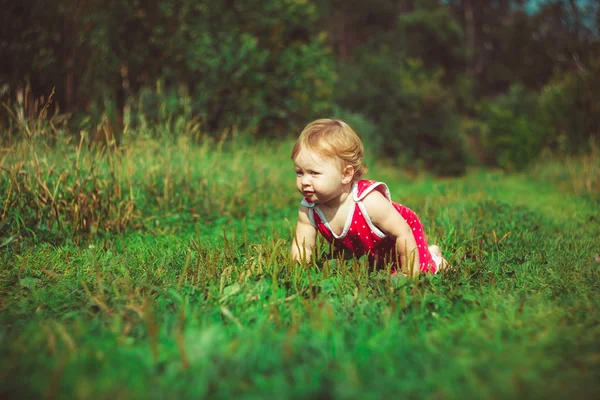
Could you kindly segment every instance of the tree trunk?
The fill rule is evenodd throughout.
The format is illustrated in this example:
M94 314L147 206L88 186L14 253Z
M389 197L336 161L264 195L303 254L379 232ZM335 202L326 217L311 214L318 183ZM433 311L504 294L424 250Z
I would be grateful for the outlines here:
M349 47L347 32L345 24L345 12L342 7L338 6L335 10L335 25L337 40L338 58L344 61L348 59L349 52L348 45Z
M476 48L475 27L474 14L472 0L463 0L463 7L465 19L466 48L466 72L467 76L474 80L475 78L475 60Z
M64 94L65 102L64 107L66 112L73 112L74 96L74 71L76 55L78 27L80 0L75 0L72 5L65 18L65 37L66 41L65 52L65 73Z

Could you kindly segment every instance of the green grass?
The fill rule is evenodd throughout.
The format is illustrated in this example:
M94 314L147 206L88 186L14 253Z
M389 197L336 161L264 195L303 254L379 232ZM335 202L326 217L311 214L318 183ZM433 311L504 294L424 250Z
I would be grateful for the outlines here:
M369 271L361 261L344 263L320 259L308 266L293 265L287 257L300 196L295 192L289 142L248 144L238 139L224 145L207 141L197 145L183 137L176 141L164 139L137 139L115 154L98 155L75 143L48 148L33 143L17 145L1 160L0 279L0 397L5 398L145 399L150 398L427 398L597 398L600 394L600 264L593 259L600 250L600 211L597 188L584 180L597 182L597 152L580 162L584 182L577 182L577 159L568 159L568 177L558 174L560 162L519 175L477 170L460 179L438 180L425 175L410 180L399 170L373 164L369 178L387 181L394 199L416 210L428 229L429 242L438 243L457 270L443 276L422 276L415 280L391 278L385 271Z

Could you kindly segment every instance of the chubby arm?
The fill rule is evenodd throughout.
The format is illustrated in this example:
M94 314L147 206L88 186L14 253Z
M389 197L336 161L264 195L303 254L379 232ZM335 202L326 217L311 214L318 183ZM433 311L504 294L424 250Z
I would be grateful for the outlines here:
M402 271L405 275L415 277L419 275L420 271L420 264L416 241L410 227L401 215L396 211L391 202L387 199L379 192L373 191L363 199L363 203L374 225L375 225L385 233L396 239L396 247Z
M312 252L316 242L317 231L312 225L308 216L308 208L304 206L301 206L298 214L298 221L294 239L291 248L291 258L301 262L305 261L307 262L311 260Z

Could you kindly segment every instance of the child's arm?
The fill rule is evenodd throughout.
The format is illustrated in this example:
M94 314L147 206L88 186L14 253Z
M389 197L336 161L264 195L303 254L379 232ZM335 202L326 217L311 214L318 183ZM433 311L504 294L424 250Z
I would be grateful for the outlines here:
M363 199L363 203L372 222L386 234L396 238L396 247L403 274L414 277L419 276L420 270L420 264L416 241L410 227L401 215L396 211L391 202L387 199L379 192L373 191Z
M316 242L317 231L312 225L308 215L308 208L301 205L298 215L298 221L294 239L291 248L291 258L301 262L305 261L307 262L311 260L312 252Z

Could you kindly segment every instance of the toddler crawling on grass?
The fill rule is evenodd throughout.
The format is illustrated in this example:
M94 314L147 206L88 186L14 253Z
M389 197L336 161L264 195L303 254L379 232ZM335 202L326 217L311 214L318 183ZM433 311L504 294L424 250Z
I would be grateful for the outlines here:
M306 126L294 146L291 157L295 164L297 189L304 195L298 214L298 222L291 250L291 257L301 262L310 261L316 241L317 231L340 251L352 254L358 258L366 254L371 265L382 267L390 262L393 273L399 270L405 275L416 276L420 273L437 273L449 268L449 264L442 256L440 248L435 245L429 246L426 239L425 230L416 214L405 206L392 202L388 188L385 183L361 179L366 170L363 160L363 145L358 135L349 125L339 120L319 119Z

